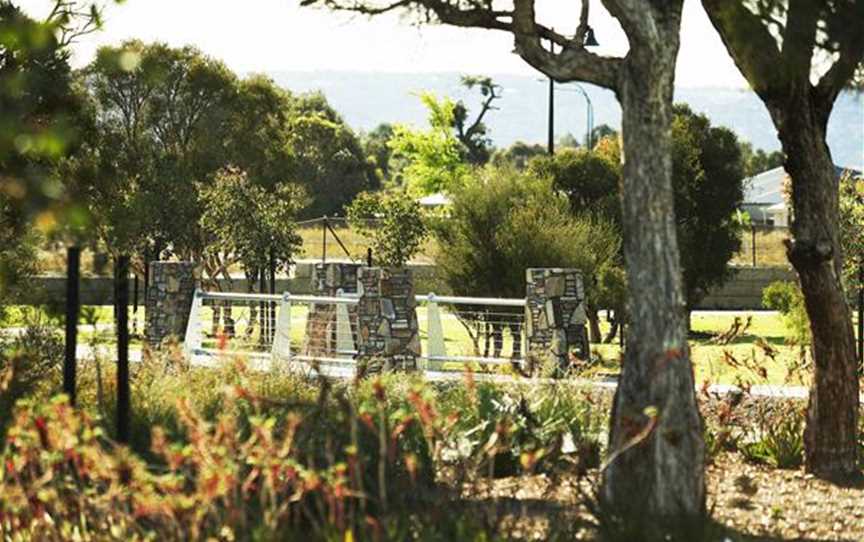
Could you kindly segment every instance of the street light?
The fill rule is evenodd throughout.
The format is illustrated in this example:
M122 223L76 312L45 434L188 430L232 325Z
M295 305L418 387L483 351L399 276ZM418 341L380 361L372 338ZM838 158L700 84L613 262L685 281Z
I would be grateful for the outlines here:
M575 86L577 90L586 100L586 135L585 139L586 145L590 151L593 147L593 136L594 118L593 105L589 95L583 86L577 82L570 82ZM558 91L569 91L569 89L559 88Z
M549 76L548 135L547 147L549 156L554 154L554 98L555 84L553 79ZM588 113L588 128L586 136L586 144L590 150L592 147L591 143L593 126L593 106L587 93L581 85L574 83L586 99ZM583 44L584 47L594 47L599 46L593 28L588 25ZM550 52L554 54L554 42L550 41Z

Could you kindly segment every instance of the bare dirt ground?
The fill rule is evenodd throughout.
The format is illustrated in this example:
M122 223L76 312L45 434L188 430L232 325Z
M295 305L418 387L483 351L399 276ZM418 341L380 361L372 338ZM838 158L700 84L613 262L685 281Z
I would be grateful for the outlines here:
M864 541L864 483L842 486L816 479L802 470L785 470L745 463L735 454L723 454L706 468L708 487L708 505L713 521L707 539L728 542L761 541ZM514 477L473 483L463 489L463 497L467 502L476 504L493 521L497 521L516 538L539 540L551 540L550 529L563 539L590 540L596 535L590 524L595 521L584 504L584 497L593 491L597 473L593 471L581 479L573 475L554 477L543 475Z

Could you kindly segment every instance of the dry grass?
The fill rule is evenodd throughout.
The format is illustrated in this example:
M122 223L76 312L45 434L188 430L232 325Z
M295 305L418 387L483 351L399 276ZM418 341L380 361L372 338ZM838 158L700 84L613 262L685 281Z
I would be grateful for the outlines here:
M784 228L757 229L755 237L756 266L778 266L789 267L784 241L789 235L789 230ZM753 251L754 243L751 231L747 230L741 236L742 244L740 252L733 257L731 264L753 266Z

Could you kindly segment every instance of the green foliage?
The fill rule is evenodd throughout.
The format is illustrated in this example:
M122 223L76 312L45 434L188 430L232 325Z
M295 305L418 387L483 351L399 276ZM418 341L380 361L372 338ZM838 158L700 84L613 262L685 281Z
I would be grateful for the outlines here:
M62 366L64 353L64 344L56 329L40 319L28 323L23 334L12 337L0 336L0 437L5 436L5 430L12 417L13 408L18 400L37 394L44 394L51 391L50 386L57 381Z
M741 151L745 177L749 178L769 170L782 166L784 162L785 158L782 151L775 151L767 152L760 148L755 150L750 142L743 141L739 143Z
M525 270L531 267L578 267L582 272L588 286L604 266L613 266L620 246L620 237L615 226L600 217L573 217L567 198L554 190L551 181L510 167L501 168L488 166L479 170L454 194L449 216L435 225L434 232L438 245L437 264L444 280L456 294L501 297L523 297L525 290Z
M685 105L676 105L672 129L673 188L675 193L675 215L687 304L691 307L698 303L708 290L725 282L732 273L727 264L740 249L740 222L737 218L737 212L743 201L743 173L740 149L736 135L728 129L712 127L707 117L694 113ZM608 137L598 142L594 152L604 158L611 164L620 164L620 144L616 138Z
M796 343L803 345L810 344L811 340L809 321L807 314L802 291L797 283L782 281L770 283L763 291L762 302L766 308L779 311L782 316L785 327L793 337Z
M404 160L405 165L400 174L400 183L415 195L427 195L439 192L451 192L457 189L470 169L464 159L461 144L452 131L456 105L449 99L438 100L433 94L426 93L421 95L421 100L428 110L430 129L426 131L413 129L403 125L396 125L392 136L388 143L394 158Z
M57 3L51 15L44 21L36 21L27 16L12 2L1 0L0 5L0 197L7 199L12 209L28 218L38 214L43 229L53 229L59 221L79 211L69 199L63 181L56 173L57 164L77 147L81 129L82 102L72 87L67 47L70 38L98 24L98 13L77 2Z
M723 284L732 274L727 264L740 249L740 224L735 220L736 212L743 202L743 173L737 137L729 129L712 127L706 116L693 113L685 106L677 106L673 128L673 180L678 238L688 305L692 307L713 287Z
M201 205L204 210L201 216L201 229L210 236L210 250L225 254L230 254L248 270L266 269L272 261L279 268L287 270L302 241L295 230L294 222L298 209L302 207L304 198L301 191L291 184L280 184L276 190L270 191L252 183L246 173L236 168L227 168L216 173L211 183L200 191Z
M301 216L310 217L340 214L358 193L378 187L380 183L367 161L359 139L319 92L296 97L291 102L288 110L287 135L287 147L293 159L292 173L290 179L304 187L312 200Z
M618 200L619 164L611 161L604 155L582 148L566 148L557 151L553 156L545 155L536 157L529 162L527 170L538 177L551 177L554 182L554 188L568 195L572 211L577 214L586 212L599 213L617 222L620 215L620 204Z
M864 263L864 178L855 178L847 172L840 180L839 201L839 221L838 221L840 240L844 258L843 267L843 277L847 295L851 298L855 298L860 288L864 287L860 279L860 271Z
M391 155L392 151L388 144L394 133L394 129L392 125L388 123L382 123L375 127L372 131L363 135L361 139L365 155L373 168L380 184L390 180L391 176Z
M492 166L501 167L506 167L510 166L520 170L526 167L532 158L546 154L548 152L545 146L538 144L530 144L518 141L504 149L499 149L494 152L491 159Z
M479 384L475 386L470 383L466 387L443 392L439 399L443 415L451 415L455 421L453 428L456 438L447 451L447 456L451 462L466 462L480 475L509 476L520 473L551 472L570 468L574 460L580 471L598 467L601 449L600 441L606 414L593 403L589 394L555 386L542 386L517 393L492 384Z
M796 469L802 465L804 456L804 417L799 411L791 409L770 423L762 425L759 433L754 440L739 445L739 451L746 460L756 463L765 463L781 469Z
M403 191L391 193L361 193L348 208L347 213L349 224L358 231L372 239L372 246L375 257L381 265L398 267L402 267L416 254L427 235L427 228L423 220L420 205Z
M202 180L222 166L225 158L223 145L229 129L230 106L236 95L236 79L225 66L190 47L175 49L162 44L147 45L139 41L127 41L119 46L99 48L95 59L82 73L82 82L89 94L96 121L96 130L84 153L80 155L76 174L98 223L100 234L111 250L137 253L149 249L171 247L175 253L189 257L201 251L199 232L195 229L200 213L195 182Z

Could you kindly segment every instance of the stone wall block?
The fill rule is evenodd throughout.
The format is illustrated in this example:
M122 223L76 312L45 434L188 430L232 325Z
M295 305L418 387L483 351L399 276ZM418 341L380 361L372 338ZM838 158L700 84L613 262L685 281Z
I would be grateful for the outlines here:
M571 351L576 350L579 357L587 358L589 346L587 340L584 284L580 272L575 269L545 268L533 268L526 271L526 293L525 326L527 338L529 364L535 364L551 357L559 368L564 369L571 365Z
M358 346L358 375L363 376L389 371L412 371L417 369L416 359L421 355L418 325L412 273L409 269L393 268L361 268L358 274L360 298L358 305L358 321L362 329L368 330L368 334L362 334Z
M195 290L198 286L198 279L194 263L188 262L166 262L156 261L149 264L151 283L148 289L145 304L146 312L145 335L147 344L154 349L160 348L164 341L170 337L182 340L185 334Z

